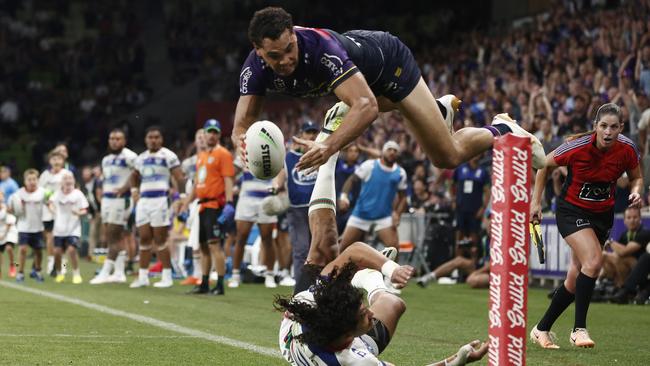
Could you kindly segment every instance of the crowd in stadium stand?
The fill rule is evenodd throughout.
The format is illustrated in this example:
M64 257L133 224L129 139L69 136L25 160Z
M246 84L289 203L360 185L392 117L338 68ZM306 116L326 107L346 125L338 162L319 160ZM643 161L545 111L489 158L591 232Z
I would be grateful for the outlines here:
M571 1L559 2L546 13L518 21L516 26L457 33L446 40L427 40L414 44L408 41L417 37L410 33L399 34L414 51L426 82L435 96L453 93L464 101L454 128L488 125L495 114L506 112L539 138L548 153L560 145L569 135L589 130L597 108L604 103L613 102L621 106L624 114L625 134L638 143L643 158L647 155L647 134L650 121L650 1L634 1L612 8L582 8ZM147 82L142 75L144 64L144 50L138 39L139 23L124 1L109 5L89 3L83 18L85 31L80 35L69 29L70 9L62 1L49 6L36 1L36 8L5 7L0 22L0 57L4 78L0 86L0 144L6 146L27 141L53 141L49 143L32 144L34 157L44 156L57 140L68 140L71 162L88 165L84 179L88 188L101 177L92 166L96 163L82 160L90 150L103 146L110 120L148 101ZM209 14L179 3L168 3L166 10L166 35L176 83L181 84L197 76L202 80L202 96L216 100L236 97L236 84L240 65L251 47L244 33L231 30L246 29L248 19L225 16L215 23ZM406 170L409 211L439 211L453 208L458 176L452 171L435 168L405 129L402 116L395 112L382 114L357 142L362 152L360 160L379 156L385 143L390 140L397 142L401 152L398 162ZM309 120L318 123L335 100L329 99L294 101L294 107L265 116L280 126L286 137L300 134L300 126ZM557 169L547 187L546 210L553 210L554 196L566 173ZM617 212L625 211L626 183L625 177L619 181ZM232 1L219 10L231 14L249 8ZM489 169L490 156L482 156L476 164ZM437 17L445 25L454 15L444 12ZM354 22L341 22L330 28L342 30ZM486 215L487 207L481 206L479 217ZM180 157L190 157L186 153L176 151ZM20 178L22 172L14 172L14 177ZM347 14L354 20L354 11Z

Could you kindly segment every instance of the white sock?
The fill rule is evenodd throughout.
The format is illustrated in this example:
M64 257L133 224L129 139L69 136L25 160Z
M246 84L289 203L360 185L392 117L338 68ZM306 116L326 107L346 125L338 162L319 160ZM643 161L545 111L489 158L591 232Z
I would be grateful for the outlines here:
M48 261L47 266L47 271L48 273L52 271L54 267L54 256L49 256L47 257Z
M139 269L139 280L140 282L144 282L148 280L149 269Z
M162 281L172 281L172 272L171 268L163 268L161 276Z
M377 270L369 269L365 269L357 272L354 276L351 282L353 286L359 288L363 288L367 292L367 296L369 304L371 304L373 296L379 292L388 290L385 284L383 274Z
M193 265L193 277L197 278L201 278L202 276L201 258L200 254L193 254L193 261L192 259Z
M336 212L336 205L335 201L336 197L334 176L336 164L339 155L339 151L330 157L328 161L319 168L317 178L312 193L309 205L309 214L318 209L330 209Z
M125 275L125 264L127 256L126 251L120 251L114 263L114 274L117 275Z
M111 272L113 269L115 265L115 261L111 260L107 258L108 259L105 259L101 270L99 274L99 276L108 276Z
M80 271L78 268L73 270L73 275L76 276L80 276Z

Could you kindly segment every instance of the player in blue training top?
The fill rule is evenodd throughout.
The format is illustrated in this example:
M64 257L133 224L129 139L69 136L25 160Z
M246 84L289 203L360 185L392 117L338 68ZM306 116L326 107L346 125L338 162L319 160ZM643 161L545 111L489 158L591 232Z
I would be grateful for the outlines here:
M542 167L545 157L543 147L535 137L524 130L506 114L496 115L491 125L480 128L464 128L451 135L454 111L461 102L452 95L446 95L436 101L422 78L417 64L410 50L396 37L386 32L355 30L340 34L331 30L294 26L291 15L281 8L268 7L256 12L249 25L248 36L254 47L243 65L240 76L240 96L237 106L232 137L236 146L241 145L246 130L260 115L265 94L269 90L297 97L323 96L333 92L345 104L337 111L338 117L343 117L340 128L325 141L318 140L309 144L309 150L301 158L297 168L302 169L316 168L326 162L329 157L355 139L377 118L379 112L399 110L407 121L407 126L434 164L439 167L454 167L492 146L494 137L508 133L531 138L533 142L533 166ZM333 130L330 125L325 125L324 130Z

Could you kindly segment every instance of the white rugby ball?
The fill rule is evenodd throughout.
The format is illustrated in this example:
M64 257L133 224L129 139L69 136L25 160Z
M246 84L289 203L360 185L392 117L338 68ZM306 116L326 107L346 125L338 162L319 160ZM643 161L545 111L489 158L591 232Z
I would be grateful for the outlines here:
M248 170L258 179L273 179L280 171L284 167L285 152L284 137L279 127L270 121L264 120L253 123L246 132L245 139L245 146Z

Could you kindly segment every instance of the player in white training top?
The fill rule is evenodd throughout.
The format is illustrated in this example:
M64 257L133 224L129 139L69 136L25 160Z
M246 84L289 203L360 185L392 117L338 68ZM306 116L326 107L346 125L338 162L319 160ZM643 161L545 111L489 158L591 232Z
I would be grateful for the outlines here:
M27 246L31 247L34 255L33 268L30 277L35 279L39 282L43 282L43 277L41 273L41 269L43 242L43 211L49 209L45 207L46 203L46 197L45 190L38 186L38 180L39 174L37 170L33 169L27 169L24 173L24 187L12 195L9 210L17 216L17 227L19 234L18 242L19 246L19 264L18 273L16 277L16 282L24 282L24 270L27 251Z
M2 277L2 268L3 254L6 250L9 255L9 275L10 277L15 277L15 269L13 261L13 248L18 241L18 234L16 224L16 218L13 214L9 213L5 202L4 191L0 190L0 280ZM14 272L13 276L12 275L12 268Z
M49 168L43 171L40 176L37 185L45 190L46 200L56 191L60 188L63 175L68 170L64 168L65 160L65 156L58 150L54 148L48 155ZM43 212L44 238L48 256L47 271L51 276L55 276L54 265L54 251L52 230L53 228L53 213L46 209Z
M157 255L163 266L161 281L154 284L155 288L169 287L173 286L170 252L167 243L168 230L171 220L171 214L168 201L170 186L170 178L173 177L181 194L184 198L185 183L179 160L176 154L163 146L163 137L161 128L157 126L151 126L146 130L145 141L147 149L136 158L134 165L135 169L131 175L129 184L118 191L118 196L122 196L131 187L131 192L139 195L139 199L136 205L136 223L140 236L140 266L138 278L130 285L131 289L149 285L148 268L151 258L152 240L157 251Z
M51 211L55 214L53 231L55 251L55 270L57 274L55 282L60 283L64 282L65 276L61 270L62 257L64 252L68 254L73 271L73 284L78 284L82 283L82 278L80 274L78 262L78 252L81 234L81 223L80 216L87 214L89 204L84 194L80 190L75 188L75 179L71 172L66 170L63 174L61 188L54 193L50 198L48 203Z
M120 129L114 129L109 133L108 148L109 154L102 159L102 176L101 215L109 250L100 272L89 283L93 285L108 283L126 283L125 264L126 256L124 242L125 230L132 208L133 201L129 190L119 198L117 194L118 190L126 185L134 169L134 165L137 154L126 147L126 137L124 131Z

